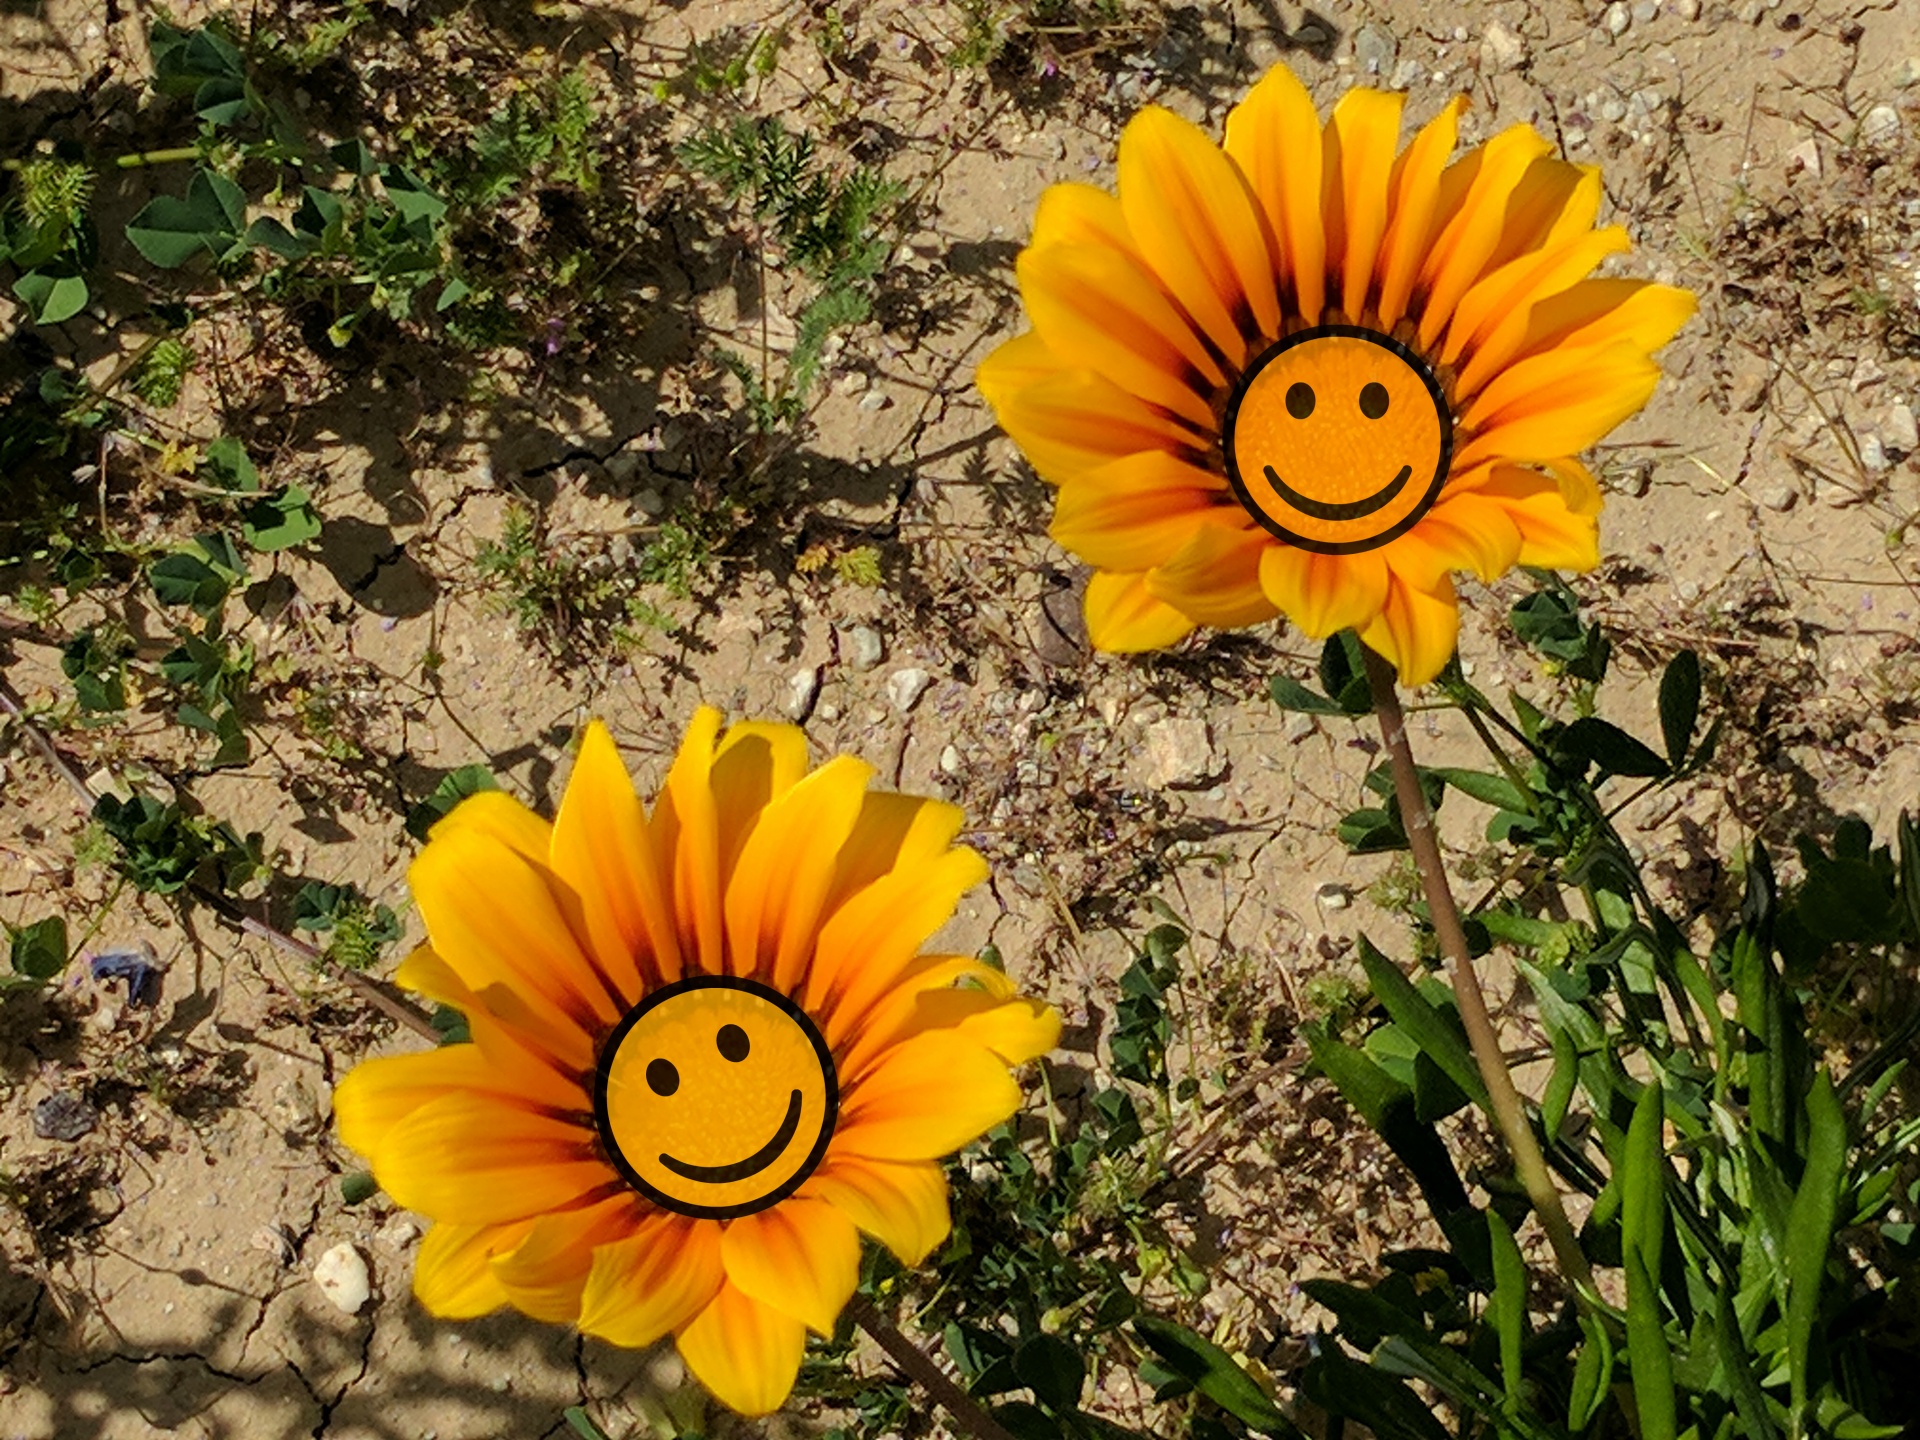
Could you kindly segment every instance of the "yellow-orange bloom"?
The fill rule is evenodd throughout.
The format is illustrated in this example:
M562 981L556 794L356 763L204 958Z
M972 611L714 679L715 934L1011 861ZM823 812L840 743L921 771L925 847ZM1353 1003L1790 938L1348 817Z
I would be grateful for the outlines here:
M1012 1115L1022 1096L1008 1069L1051 1049L1060 1025L1052 1009L1015 995L1005 975L968 957L920 953L987 868L975 851L953 845L962 815L948 804L868 789L871 767L845 756L810 771L805 736L793 726L743 723L722 732L716 711L697 712L658 800L647 814L605 728L590 725L554 823L498 792L470 797L436 827L409 876L430 940L401 965L399 983L465 1013L473 1043L361 1063L335 1091L339 1131L394 1199L433 1220L415 1265L414 1293L433 1314L466 1318L509 1305L627 1347L672 1335L692 1372L724 1402L749 1415L775 1410L790 1393L809 1329L827 1334L856 1286L862 1232L916 1265L949 1233L943 1157Z
M1652 359L1694 309L1690 293L1645 281L1590 276L1603 257L1629 248L1621 226L1594 228L1602 193L1598 170L1558 160L1531 126L1513 126L1452 161L1462 96L1399 147L1402 96L1358 88L1342 97L1324 128L1303 85L1277 65L1228 116L1224 149L1171 111L1150 106L1129 122L1118 147L1118 197L1082 184L1056 184L1044 194L1016 270L1032 330L995 349L976 378L1004 428L1058 494L1052 537L1095 567L1085 605L1094 645L1127 652L1171 645L1198 625L1241 627L1284 615L1316 639L1352 626L1413 685L1433 678L1453 652L1459 624L1452 571L1493 579L1517 564L1582 570L1597 564L1598 484L1576 457L1649 399L1660 371Z

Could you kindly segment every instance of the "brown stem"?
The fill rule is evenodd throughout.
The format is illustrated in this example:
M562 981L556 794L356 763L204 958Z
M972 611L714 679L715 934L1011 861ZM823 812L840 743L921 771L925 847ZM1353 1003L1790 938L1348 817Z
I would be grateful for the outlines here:
M927 1353L914 1344L864 1297L856 1294L848 1305L855 1321L876 1341L900 1370L921 1386L934 1401L944 1409L960 1429L977 1440L1014 1440L1010 1433L982 1409Z
M23 704L4 679L0 679L0 709L10 715L90 813L96 799L88 783L41 731L26 716ZM330 964L321 950L244 913L230 899L203 886L190 886L193 894L246 932L321 967ZM370 977L334 965L335 977L381 1012L438 1044L442 1037L427 1015L389 992Z
M1595 1294L1592 1276L1527 1117L1495 1033L1440 852L1431 815L1410 747L1392 665L1372 649L1362 646L1374 704L1390 759L1398 801L1437 937L1448 960L1460 1016L1489 1097L1489 1108L1512 1156L1516 1172L1545 1231L1561 1271L1584 1301Z

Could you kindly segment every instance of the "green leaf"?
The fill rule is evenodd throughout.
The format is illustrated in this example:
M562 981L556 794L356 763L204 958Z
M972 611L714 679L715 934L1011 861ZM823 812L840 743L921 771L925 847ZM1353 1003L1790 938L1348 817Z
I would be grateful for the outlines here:
M1466 1097L1484 1108L1487 1104L1486 1087L1466 1041L1453 1023L1415 988L1397 964L1380 952L1365 935L1359 936L1360 958L1373 993L1396 1024Z
M293 484L246 508L242 513L242 534L248 543L262 552L275 552L303 544L318 537L322 530L321 519L306 490Z
M1659 1283L1667 1203L1664 1191L1665 1165L1662 1143L1663 1095L1658 1079L1643 1087L1629 1126L1620 1173L1622 1190L1622 1254L1627 1293L1626 1328L1630 1379L1633 1387L1641 1440L1677 1440L1677 1406L1673 1375L1673 1352L1664 1330Z
M32 270L20 276L13 285L13 293L25 304L32 319L38 324L59 324L81 312L89 299L89 289L84 277L76 273L57 274L42 270Z
M1787 1229L1786 1281L1787 1362L1794 1415L1804 1415L1808 1395L1809 1352L1827 1275L1848 1143L1847 1124L1827 1071L1818 1071L1806 1100L1808 1131L1805 1168L1792 1202Z
M316 243L315 238L290 231L279 219L269 216L262 216L253 220L245 232L244 239L249 246L266 250L285 259L301 259L312 252Z
M1256 1431L1293 1440L1307 1440L1304 1434L1226 1351L1188 1327L1157 1317L1140 1314L1131 1321L1134 1331L1171 1371L1209 1400Z
M1431 767L1426 770L1427 774L1438 776L1442 781L1472 798L1500 809L1514 811L1524 815L1532 811L1533 797L1504 777L1490 773L1456 768Z
M1019 1345L1013 1356L1014 1372L1020 1383L1032 1391L1038 1401L1057 1413L1077 1409L1086 1374L1085 1363L1073 1346L1057 1336L1043 1333L1033 1336Z
M1658 778L1670 773L1667 762L1641 742L1609 722L1590 716L1576 720L1561 733L1555 742L1555 749L1563 758L1594 763L1606 774L1625 777Z
M1318 715L1342 715L1347 713L1340 705L1289 677L1275 675L1270 682L1270 694L1276 705L1285 710Z
M609 1438L588 1415L584 1408L576 1405L567 1407L563 1412L563 1417L580 1440L609 1440Z
M229 590L229 582L201 557L182 551L164 556L149 566L148 579L160 604L171 606L190 606L203 615L209 614L219 607Z
M162 269L178 268L204 251L222 259L242 242L246 199L237 184L203 167L195 171L185 197L159 196L150 201L126 226L127 237L144 258Z
M1342 817L1336 827L1336 837L1354 854L1379 853L1408 849L1408 839L1396 815L1375 807L1362 807Z
M1659 690L1659 715L1669 763L1676 770L1682 767L1697 722L1701 689L1700 665L1697 654L1689 649L1676 654L1664 671Z
M1526 1267L1510 1227L1496 1210L1488 1209L1488 1217L1495 1282L1486 1311L1498 1341L1503 1389L1508 1402L1517 1408L1523 1400L1523 1349L1527 1334L1527 1302L1528 1280Z
M68 936L65 918L55 915L19 928L8 926L11 967L15 974L37 982L51 980L65 969L69 960Z
M1324 643L1319 663L1319 674L1325 694L1346 714L1359 716L1373 709L1371 690L1358 637L1351 629L1337 632Z
M200 468L202 480L233 492L252 493L261 489L259 474L241 442L231 436L221 436L209 444L204 452Z
M1569 1395L1568 1425L1574 1433L1583 1434L1610 1392L1615 1364L1615 1352L1605 1324L1595 1315L1582 1311L1578 1318L1585 1341L1576 1360Z
M411 810L405 823L406 830L418 840L425 841L432 826L461 801L474 794L501 788L487 766L475 764L460 767L443 777L430 796Z

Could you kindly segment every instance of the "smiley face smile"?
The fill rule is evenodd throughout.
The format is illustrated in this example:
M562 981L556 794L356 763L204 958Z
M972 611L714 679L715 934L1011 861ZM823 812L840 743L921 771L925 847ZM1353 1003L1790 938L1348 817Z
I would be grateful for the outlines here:
M834 1062L823 1038L809 1017L787 996L756 981L700 974L660 988L623 1019L601 1047L595 1086L595 1119L606 1157L634 1187L664 1208L689 1216L730 1219L767 1208L793 1193L818 1166L833 1132L839 1101Z
M1296 333L1270 348L1249 366L1229 399L1222 430L1229 482L1248 513L1268 531L1293 546L1325 554L1351 554L1379 547L1407 532L1431 508L1447 478L1452 452L1452 418L1443 391L1428 367L1409 348L1380 333L1353 326L1320 326Z

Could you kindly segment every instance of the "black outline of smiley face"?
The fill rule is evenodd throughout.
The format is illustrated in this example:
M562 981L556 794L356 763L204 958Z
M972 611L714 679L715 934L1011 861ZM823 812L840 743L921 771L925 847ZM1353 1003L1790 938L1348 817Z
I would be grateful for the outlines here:
M766 1209L791 1195L818 1168L834 1132L840 1106L837 1072L826 1042L811 1018L790 998L759 982L727 976L696 975L674 982L647 996L640 1005L623 1017L603 1043L596 1064L593 1101L596 1127L609 1161L630 1185L667 1210L696 1218L731 1219ZM788 1179L763 1196L729 1205L708 1206L665 1193L644 1177L628 1159L612 1129L608 1103L612 1065L627 1035L644 1017L663 1004L683 994L706 989L730 989L750 994L775 1006L801 1029L819 1060L824 1086L824 1109L819 1134L805 1160ZM766 1146L750 1155L721 1166L698 1166L660 1152L658 1162L686 1179L705 1184L726 1183L746 1179L766 1168L789 1149L799 1122L803 1096L793 1089L784 1121Z
M1453 446L1453 420L1444 393L1427 364L1407 346L1377 331L1349 325L1321 325L1294 333L1269 348L1250 365L1236 383L1223 418L1221 444L1229 483L1247 513L1268 531L1289 544L1313 552L1332 555L1360 553L1387 544L1414 526L1432 508L1449 475ZM1353 338L1371 343L1397 357L1424 384L1441 425L1438 463L1422 497L1403 518L1381 533L1354 541L1328 541L1299 535L1268 514L1252 496L1241 477L1232 441L1240 405L1259 373L1281 356L1304 343L1327 338ZM1409 464L1373 493L1357 501L1338 504L1317 500L1295 489L1266 464L1265 477L1281 497L1307 515L1329 521L1355 520L1376 512L1398 497L1413 474Z

